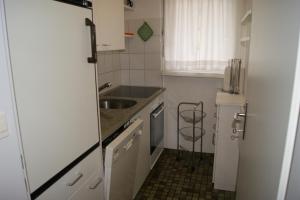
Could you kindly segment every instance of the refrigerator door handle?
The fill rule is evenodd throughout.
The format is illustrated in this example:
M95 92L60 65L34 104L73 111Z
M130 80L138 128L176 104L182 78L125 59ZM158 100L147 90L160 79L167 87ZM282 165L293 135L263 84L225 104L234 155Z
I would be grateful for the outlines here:
M97 63L97 57L96 40L96 28L94 23L89 18L85 18L85 22L86 26L90 26L91 45L92 57L88 57L87 59L89 64L90 63Z

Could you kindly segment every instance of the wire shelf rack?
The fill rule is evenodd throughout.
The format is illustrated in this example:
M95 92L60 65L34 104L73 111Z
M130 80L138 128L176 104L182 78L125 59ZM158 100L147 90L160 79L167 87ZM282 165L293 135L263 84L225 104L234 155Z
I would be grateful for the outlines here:
M177 110L177 153L178 151L177 159L179 160L181 155L181 151L179 150L188 150L188 148L184 147L180 140L181 138L186 141L187 141L192 144L192 148L191 165L193 171L195 168L195 144L199 139L200 141L200 149L201 155L200 153L201 158L199 159L202 159L203 149L203 136L205 135L205 131L203 127L203 121L207 114L204 111L204 103L201 101L197 103L193 102L183 102L179 103ZM185 126L180 128L180 118L182 118L185 123L189 124L189 126ZM184 105L185 109L182 108Z

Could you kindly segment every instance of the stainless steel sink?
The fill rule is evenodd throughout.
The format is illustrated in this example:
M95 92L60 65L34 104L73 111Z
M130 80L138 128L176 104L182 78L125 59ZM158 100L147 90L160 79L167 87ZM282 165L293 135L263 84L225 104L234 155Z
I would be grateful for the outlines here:
M100 108L105 109L124 109L129 108L135 105L136 105L137 102L133 100L121 99L101 99L100 102Z

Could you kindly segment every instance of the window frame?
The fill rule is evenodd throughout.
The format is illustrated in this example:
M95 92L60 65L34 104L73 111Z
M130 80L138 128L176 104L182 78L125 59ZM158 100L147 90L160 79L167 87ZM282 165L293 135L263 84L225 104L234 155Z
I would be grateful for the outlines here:
M186 77L205 78L224 79L224 77L225 69L223 72L203 71L205 70L201 71L176 71L166 70L165 63L165 5L165 0L162 0L162 42L163 40L162 47L162 66L161 68L162 76L168 76L173 77L171 76L180 77Z

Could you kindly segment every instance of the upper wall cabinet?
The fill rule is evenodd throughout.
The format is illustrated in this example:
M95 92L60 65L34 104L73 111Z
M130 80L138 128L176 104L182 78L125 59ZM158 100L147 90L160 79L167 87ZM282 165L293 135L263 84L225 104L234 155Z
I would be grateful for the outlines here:
M123 0L94 0L93 3L94 14L94 19L96 26L97 47L97 51L107 51L125 49L124 26L124 4Z

